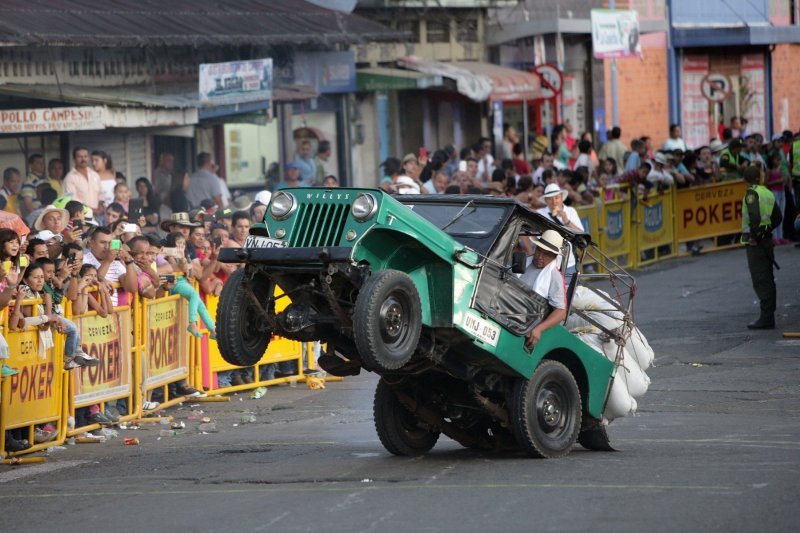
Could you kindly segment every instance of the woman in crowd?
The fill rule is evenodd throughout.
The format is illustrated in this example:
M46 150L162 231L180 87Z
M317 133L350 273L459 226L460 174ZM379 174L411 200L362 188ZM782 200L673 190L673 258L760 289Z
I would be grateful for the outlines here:
M189 187L190 179L188 172L184 171L178 171L172 174L172 178L170 190L170 206L173 212L189 212L190 206L186 193Z
M53 346L51 328L66 335L66 339L64 347L64 369L69 370L84 366L95 366L99 364L99 360L90 356L83 351L79 334L76 326L73 322L62 317L53 311L53 299L45 290L45 274L43 266L37 262L27 267L23 275L23 284L18 286L16 296L17 303L9 320L9 329L20 331L31 326L39 326L39 350L40 354ZM23 305L22 300L40 300L35 304ZM37 311L34 317L34 305Z
M135 184L139 199L143 201L143 206L157 208L160 206L152 184L146 177L141 177L137 179Z
M101 179L101 190L100 199L106 207L114 201L116 180L116 173L113 167L113 162L109 154L103 151L98 150L92 152L91 157L92 166L99 175Z
M187 280L187 276L199 273L198 279L210 276L211 268L207 268L209 264L203 265L198 261L195 266L186 261L184 253L186 242L182 234L178 232L171 232L165 239L164 244L175 251L175 253L165 254L165 258L172 265L175 272L183 272L186 276L176 277L174 282L170 282L165 284L171 295L178 294L188 301L189 314L187 332L196 337L202 337L198 325L198 313L209 332L209 338L216 339L216 331L214 322L200 296ZM210 262L214 258L205 258Z

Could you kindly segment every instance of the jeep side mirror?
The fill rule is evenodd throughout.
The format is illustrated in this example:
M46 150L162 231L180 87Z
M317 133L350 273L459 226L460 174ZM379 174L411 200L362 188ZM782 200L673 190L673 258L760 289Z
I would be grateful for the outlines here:
M527 256L525 252L514 252L512 258L512 273L517 274L522 274L525 272L527 264Z

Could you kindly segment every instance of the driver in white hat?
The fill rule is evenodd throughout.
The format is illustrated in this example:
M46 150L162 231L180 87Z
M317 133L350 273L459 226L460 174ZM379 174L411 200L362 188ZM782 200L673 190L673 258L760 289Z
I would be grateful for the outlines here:
M563 226L576 233L585 231L580 218L576 210L570 206L564 205L564 199L568 196L568 191L561 189L557 183L550 183L545 189L543 196L547 207L538 209L537 212L550 220L555 222ZM567 274L573 274L575 271L575 257L570 253L567 259Z
M560 261L555 260L562 254L564 238L554 230L547 230L537 239L531 241L535 247L532 264L528 267L520 279L534 290L539 295L546 298L551 308L550 313L532 329L527 338L526 346L531 347L538 343L543 332L563 322L566 318L566 285L564 276L558 267Z

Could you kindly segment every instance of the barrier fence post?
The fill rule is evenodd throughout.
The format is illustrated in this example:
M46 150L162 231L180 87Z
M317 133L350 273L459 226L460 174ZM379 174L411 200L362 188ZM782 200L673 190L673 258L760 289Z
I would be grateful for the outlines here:
M19 305L32 306L34 316L38 316L39 298L20 302L13 301L3 313L3 330L11 350L7 364L18 370L17 374L3 378L0 384L2 388L0 400L0 454L5 454L6 430L16 430L24 435L19 439L27 439L33 446L20 452L8 452L9 456L23 455L43 450L49 447L62 444L66 440L67 422L64 406L67 400L67 382L63 365L63 335L54 334L54 346L46 350L42 349L40 343L40 332L38 326L32 326L20 331L10 331L8 326L9 308ZM36 427L48 423L56 425L58 433L56 438L46 443L34 444L34 435Z

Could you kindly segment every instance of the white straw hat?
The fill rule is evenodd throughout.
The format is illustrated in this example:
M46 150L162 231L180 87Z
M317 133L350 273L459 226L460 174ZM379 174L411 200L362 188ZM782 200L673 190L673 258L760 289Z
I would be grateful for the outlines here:
M568 195L568 191L561 189L557 183L551 183L546 186L543 196L545 198L556 196L561 193L562 199L565 199Z
M561 255L561 249L563 245L563 238L559 233L554 230L547 230L541 234L539 239L532 241L532 244L541 248L544 250L557 255Z

